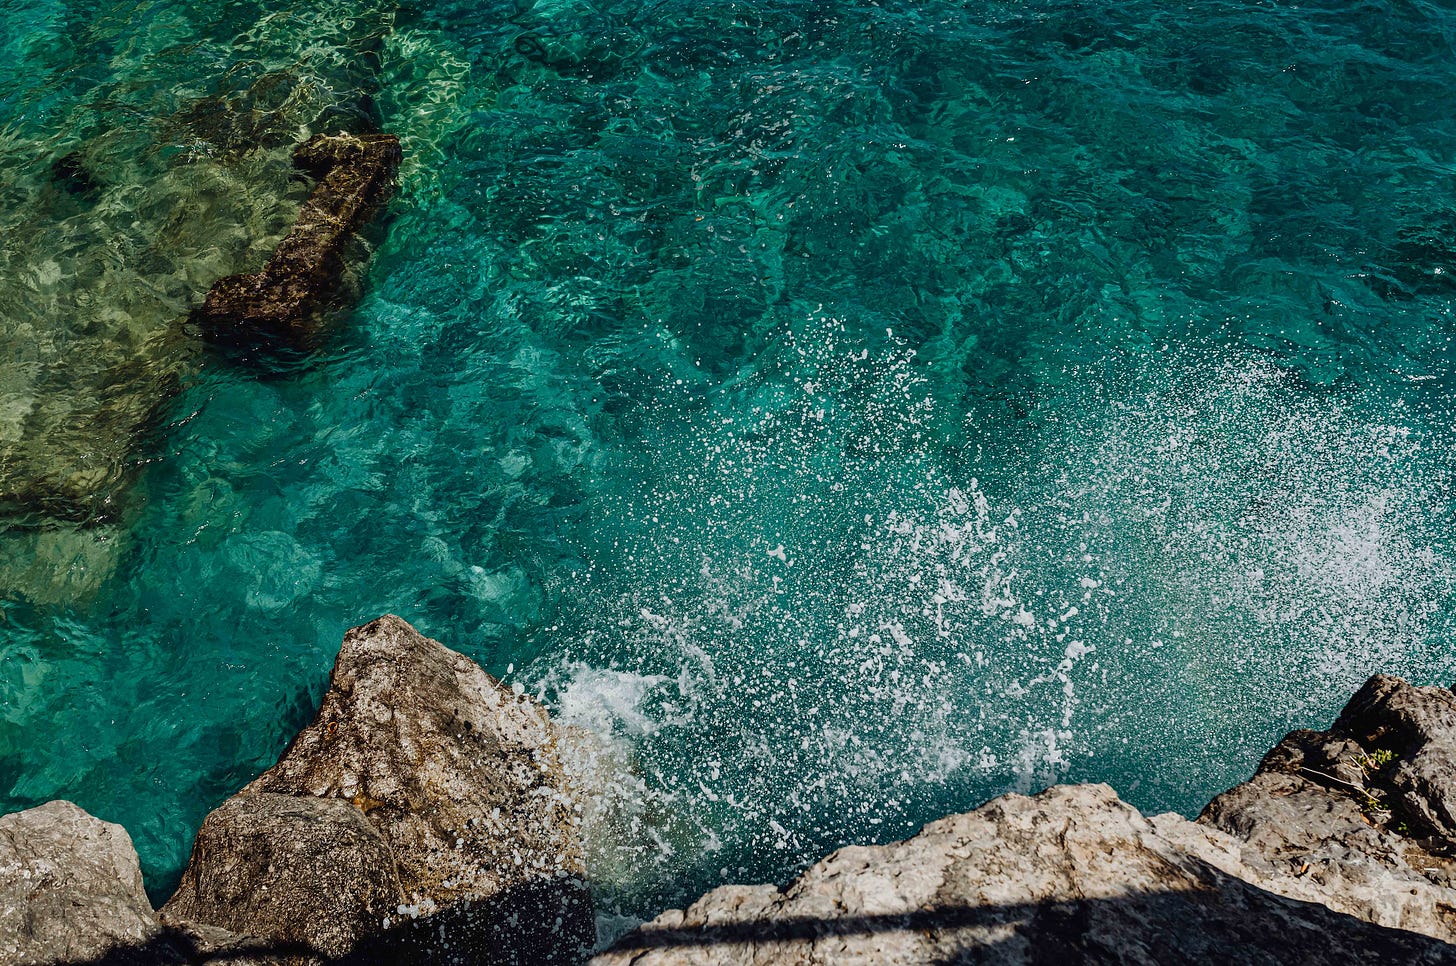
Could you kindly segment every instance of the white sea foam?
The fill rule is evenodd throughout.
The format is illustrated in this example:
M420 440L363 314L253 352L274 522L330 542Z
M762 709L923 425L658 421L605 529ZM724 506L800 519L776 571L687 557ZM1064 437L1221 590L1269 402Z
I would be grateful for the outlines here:
M959 424L954 448L970 453L987 434L1023 432L978 410L965 418L932 401L909 350L892 342L872 352L847 340L834 321L820 318L803 333L788 333L724 396L669 427L635 472L657 481L649 490L603 490L600 563L572 593L570 659L538 672L541 696L605 744L577 746L575 770L621 769L603 782L593 830L596 878L626 895L661 883L768 876L840 842L897 836L947 807L967 807L1000 790L1031 790L1075 772L1172 798L1212 768L1240 773L1251 720L1263 743L1299 705L1325 707L1371 669L1393 667L1430 635L1430 618L1449 585L1418 481L1421 449L1411 432L1364 418L1352 401L1300 387L1268 361L1196 357L1133 363L1117 380L1072 379L1045 394L1045 427L1016 466L980 466L981 477L944 468L938 447Z

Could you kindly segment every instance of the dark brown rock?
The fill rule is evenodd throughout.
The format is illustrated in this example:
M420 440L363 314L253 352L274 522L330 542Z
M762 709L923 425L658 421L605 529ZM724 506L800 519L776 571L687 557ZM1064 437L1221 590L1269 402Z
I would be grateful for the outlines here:
M325 313L339 295L346 245L390 194L401 158L399 140L392 134L340 135L316 135L294 152L295 165L320 179L302 207L293 229L282 241L259 273L228 276L215 283L194 316L203 333L214 341L231 345L280 345L301 349L313 348L320 339Z
M1360 743L1369 758L1387 752L1392 756L1389 764L1370 770L1371 784L1384 792L1385 803L1396 826L1402 823L1415 835L1437 837L1448 842L1456 835L1456 693L1444 688L1415 687L1396 677L1379 675L1372 677L1351 700L1331 730L1331 735Z

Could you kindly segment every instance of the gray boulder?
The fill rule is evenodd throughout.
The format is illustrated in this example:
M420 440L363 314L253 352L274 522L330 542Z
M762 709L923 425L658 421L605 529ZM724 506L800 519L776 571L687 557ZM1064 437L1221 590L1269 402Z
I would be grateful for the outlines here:
M207 816L195 840L192 856L178 889L164 909L171 922L202 922L237 933L265 933L292 963L347 954L363 939L380 931L383 922L396 913L403 896L390 847L354 805L337 799L264 794L238 794Z
M574 959L595 936L575 811L557 753L555 732L543 707L497 682L471 660L423 636L399 617L388 616L347 632L317 718L294 739L277 764L206 819L181 888L162 910L167 921L190 921L246 932L277 943L311 942L322 955L352 949L355 957L442 962L545 962ZM261 883L284 894L242 902Z
M347 633L317 718L294 739L277 764L206 817L177 892L156 916L145 898L136 856L126 833L62 801L0 819L0 965L42 963L174 963L290 964L400 962L542 963L579 961L595 935L577 828L577 811L557 756L555 732L544 709L496 681L475 664L390 615Z
M677 964L1222 963L1322 964L1329 962L1456 963L1456 841L1452 837L1456 693L1376 676L1360 690L1328 732L1294 731L1267 755L1252 779L1214 799L1196 824L1173 814L1145 817L1102 785L1058 786L1033 797L1010 795L931 824L903 843L841 849L786 886L726 886L644 925L592 960L593 966L673 966ZM393 616L348 633L318 717L262 776L206 818L180 888L157 919L147 904L127 833L61 801L0 819L0 965L201 963L241 966L361 966L372 963L576 963L593 932L572 803L545 710Z
M53 801L35 808L0 817L0 963L6 966L81 961L99 958L119 946L143 945L153 938L158 929L157 919L145 895L138 859L129 836L121 826L101 821L67 801Z
M124 828L97 819L67 801L54 801L29 810L0 817L0 966L161 966L206 963L210 966L285 966L277 945L217 928L184 923L161 925L144 892L138 857Z

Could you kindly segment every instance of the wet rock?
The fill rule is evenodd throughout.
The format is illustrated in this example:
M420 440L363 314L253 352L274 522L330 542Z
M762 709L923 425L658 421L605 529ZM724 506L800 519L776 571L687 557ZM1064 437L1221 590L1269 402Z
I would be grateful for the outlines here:
M377 86L370 72L345 71L343 76L329 77L324 81L301 63L258 73L256 64L244 63L236 65L218 80L218 90L183 109L167 122L177 136L203 143L213 156L234 161L256 151L296 144L299 123L288 124L289 118L308 117L307 128L362 133L378 130L381 119L370 92ZM376 35L371 39L376 46L381 39Z
M143 944L154 937L160 927L144 892L138 860L130 838L122 827L96 819L69 802L53 801L29 810L0 817L0 965L81 962L99 957L117 948Z
M399 141L391 134L316 136L298 148L294 155L295 165L320 179L304 204L292 231L285 237L259 273L228 276L214 284L194 318L208 339L231 346L278 345L305 350L318 345L327 310L339 296L344 266L344 248L392 190L400 159Z
M883 846L842 848L787 886L722 886L684 910L666 912L592 960L593 966L804 963L868 964L1019 963L1232 963L1237 964L1363 962L1450 963L1456 950L1429 938L1371 924L1314 903L1274 894L1241 858L1237 840L1174 815L1145 818L1104 785L1057 786L1034 797L1004 796L974 811L933 822L908 841Z
M398 617L388 616L347 633L316 720L296 737L277 763L207 819L180 889L164 909L165 915L251 933L272 941L321 940L307 925L321 907L340 914L321 952L354 946L353 958L424 962L571 962L594 934L575 813L566 790L553 729L544 708L504 687L467 658L423 636ZM300 903L308 899L308 882L334 879L327 898L316 894L304 912L270 898L240 912L237 898L276 875ZM387 896L399 896L392 915L375 916ZM344 842L345 848L330 852L328 841Z
M90 525L51 521L44 526L28 529L13 529L0 535L0 570L10 591L41 605L66 605L92 596L113 573L128 542L126 532L118 525Z
M1268 753L1252 779L1214 798L1198 821L1231 834L1243 842L1242 854L1272 888L1285 892L1312 883L1329 907L1380 923L1456 942L1456 822L1456 695L1444 688L1415 687L1395 677L1374 676L1356 694L1328 732L1294 731Z

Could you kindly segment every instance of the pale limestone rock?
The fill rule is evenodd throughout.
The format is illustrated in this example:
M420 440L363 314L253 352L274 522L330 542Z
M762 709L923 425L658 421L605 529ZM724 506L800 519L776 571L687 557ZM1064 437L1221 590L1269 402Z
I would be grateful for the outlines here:
M98 957L120 945L146 944L158 930L158 922L145 895L139 864L129 836L121 826L101 821L67 801L53 801L35 808L0 817L0 964L7 966L61 962L78 962Z
M1456 960L1456 948L1422 936L1373 925L1311 902L1299 902L1260 887L1260 874L1242 861L1238 840L1173 815L1145 818L1104 785L1057 786L1034 797L1008 795L970 812L931 823L912 839L884 846L844 848L815 865L782 891L771 886L728 886L712 891L684 911L667 912L592 960L592 966L824 964L878 966L954 963L1301 963L1356 962L1448 963Z
M353 947L357 956L431 962L553 962L570 956L594 934L576 817L556 748L556 734L544 708L500 684L471 660L423 636L399 617L388 616L347 632L316 720L296 736L277 763L211 816L200 834L180 891L164 908L165 916L219 926L283 943L306 941L323 954ZM288 902L256 902L241 916L237 901L262 882L278 882L280 865L264 856L288 855L285 889L331 925L308 931L308 916ZM289 799L324 802L305 815L278 803ZM395 896L393 915L377 915L387 896ZM309 883L326 881L330 887L309 894ZM313 843L289 853L292 841Z

